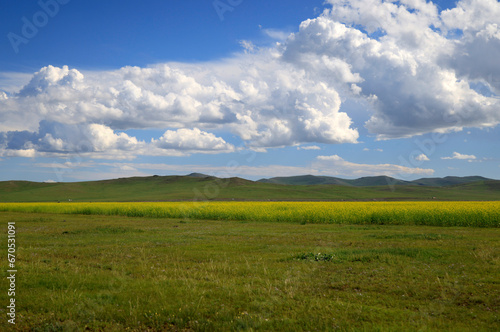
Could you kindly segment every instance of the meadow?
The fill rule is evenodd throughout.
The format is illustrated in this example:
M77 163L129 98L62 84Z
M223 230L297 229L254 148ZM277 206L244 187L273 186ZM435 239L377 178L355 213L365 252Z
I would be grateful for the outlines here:
M310 202L170 202L166 203L44 203L0 204L0 224L6 238L8 222L16 222L17 318L15 327L7 323L5 306L0 307L0 330L35 331L299 331L330 330L353 331L401 330L410 331L492 331L500 328L500 255L499 202ZM6 277L2 279L1 303L8 303ZM2 246L7 253L6 240Z

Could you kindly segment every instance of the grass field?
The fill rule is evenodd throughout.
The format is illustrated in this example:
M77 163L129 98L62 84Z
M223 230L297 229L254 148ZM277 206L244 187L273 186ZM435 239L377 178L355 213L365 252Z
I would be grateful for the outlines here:
M16 223L17 319L15 330L54 331L92 330L179 331L195 331L276 330L281 331L322 330L405 330L492 331L500 328L500 268L500 231L494 223L486 227L440 227L408 224L402 225L305 223L300 220L273 222L262 220L202 220L193 215L179 219L113 215L54 213L44 210L29 213L4 210L0 214L2 233L7 234L7 221ZM12 328L7 322L3 304L0 331ZM5 291L1 292L2 303L8 303L6 278L2 278ZM496 205L484 210L484 215L497 209Z

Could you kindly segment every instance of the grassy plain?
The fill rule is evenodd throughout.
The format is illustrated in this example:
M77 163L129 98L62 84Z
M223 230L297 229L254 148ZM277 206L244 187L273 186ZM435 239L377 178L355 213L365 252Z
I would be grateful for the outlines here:
M500 228L393 225L303 224L298 222L232 221L91 215L11 212L0 212L2 232L7 234L7 221L15 221L17 230L17 323L14 330L53 331L91 330L180 331L202 330L211 331L260 330L292 331L312 330L405 330L492 331L500 328L500 268ZM12 328L5 317L5 306L1 305L0 331ZM7 291L1 291L1 303L7 303ZM2 277L4 290L9 287Z

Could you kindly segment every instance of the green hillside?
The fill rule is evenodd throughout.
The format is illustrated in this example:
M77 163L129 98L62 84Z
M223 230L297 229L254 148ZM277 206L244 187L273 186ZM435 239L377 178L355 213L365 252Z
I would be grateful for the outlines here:
M397 179L387 176L375 176L363 177L356 179L347 179L325 176L304 175L300 176L280 177L275 177L267 179L262 179L257 182L290 185L306 185L329 184L333 184L364 187L368 186L401 185L409 185L432 186L438 187L465 184L475 182L492 180L479 176L475 176L459 177L449 176L442 178L423 178L412 181L406 181Z
M349 184L356 186L372 186L403 185L413 185L413 183L411 182L396 179L391 177L385 176L376 176L374 177L364 177L357 179L353 180L349 180Z
M448 176L443 178L424 178L413 181L412 182L419 185L432 186L446 186L457 185L476 182L482 181L486 181L491 180L480 176L456 177L452 176Z
M313 185L326 184L347 185L351 185L348 180L333 177L323 176L303 175L302 176L276 177L268 179L262 179L257 181L263 183L268 183L290 185Z
M209 200L286 200L405 200L500 200L500 181L493 180L472 182L458 185L441 187L417 185L379 185L358 187L354 186L333 184L301 185L285 185L270 183L255 182L239 178L221 179L197 174L196 176L163 176L137 177L100 181L65 183L42 183L22 181L8 181L0 182L0 202L87 201L175 201L184 200L189 201L196 200L200 201ZM383 183L386 179L378 178Z

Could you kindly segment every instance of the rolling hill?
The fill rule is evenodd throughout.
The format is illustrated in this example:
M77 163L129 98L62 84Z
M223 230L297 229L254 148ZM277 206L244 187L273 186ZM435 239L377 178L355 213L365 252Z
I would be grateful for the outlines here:
M367 186L401 185L409 185L432 186L440 187L443 186L457 185L474 182L492 180L479 176L457 177L448 176L443 178L423 178L412 181L405 181L386 176L381 176L363 177L356 179L343 179L334 177L307 175L302 176L278 177L258 180L258 182L288 185L305 185L328 184L332 184L358 186L362 187Z
M352 180L345 180L337 178L308 176L269 179L269 181L252 181L235 177L222 179L198 173L194 173L187 176L156 176L123 178L110 180L66 183L45 183L22 181L0 181L0 202L98 201L195 201L218 200L248 200L265 201L269 200L296 201L321 200L434 200L500 200L500 181L486 179L473 182L474 177L460 178L447 178L408 182L386 177L371 177ZM454 183L446 186L445 183Z
M446 186L457 185L475 182L484 181L490 181L491 179L486 178L479 176L458 177L448 176L443 178L423 178L413 181L412 182L418 185L431 186Z
M349 180L346 180L338 178L325 176L304 175L302 176L280 177L276 177L268 179L261 179L256 182L277 184L290 185L316 185L325 184L346 185L350 185Z

